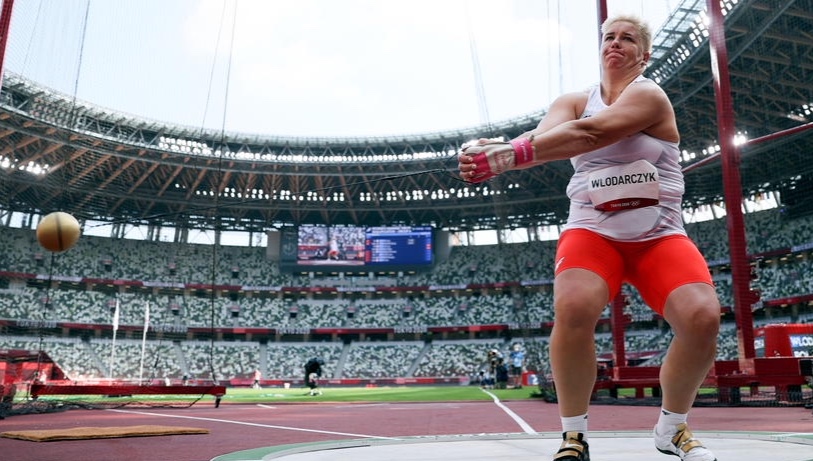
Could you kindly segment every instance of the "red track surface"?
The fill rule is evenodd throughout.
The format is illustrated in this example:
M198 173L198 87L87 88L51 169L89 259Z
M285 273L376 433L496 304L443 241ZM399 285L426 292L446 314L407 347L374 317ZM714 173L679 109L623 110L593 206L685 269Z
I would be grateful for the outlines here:
M0 431L36 429L50 429L95 426L170 425L210 429L210 434L47 442L33 442L0 438L0 458L7 461L80 460L208 461L217 456L235 451L283 444L377 437L385 437L522 432L522 428L501 409L491 402L376 404L353 403L276 404L270 402L264 406L228 404L215 408L210 404L200 403L186 409L74 410L57 413L13 416L0 422ZM715 408L701 407L693 409L689 422L695 431L754 431L813 432L813 413L803 407L783 408ZM657 417L657 407L597 405L591 408L590 428L596 431L629 430L650 430ZM502 401L537 432L555 432L560 429L556 406L539 400Z

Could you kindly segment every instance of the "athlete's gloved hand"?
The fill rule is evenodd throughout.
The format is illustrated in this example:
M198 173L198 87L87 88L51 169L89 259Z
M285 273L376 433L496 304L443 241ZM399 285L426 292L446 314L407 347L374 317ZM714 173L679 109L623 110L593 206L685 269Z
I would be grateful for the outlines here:
M531 138L520 138L507 142L497 142L486 139L481 139L474 145L464 146L462 152L458 157L460 175L463 180L473 183L483 182L505 172L519 167L534 161L534 149L531 143Z

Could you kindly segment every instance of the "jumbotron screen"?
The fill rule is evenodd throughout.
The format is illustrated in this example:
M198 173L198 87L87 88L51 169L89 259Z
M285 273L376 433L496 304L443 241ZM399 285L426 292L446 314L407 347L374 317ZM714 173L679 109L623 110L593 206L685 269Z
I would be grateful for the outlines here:
M433 234L431 226L396 226L376 227L303 225L299 227L297 235L297 264L311 266L427 266L433 264Z

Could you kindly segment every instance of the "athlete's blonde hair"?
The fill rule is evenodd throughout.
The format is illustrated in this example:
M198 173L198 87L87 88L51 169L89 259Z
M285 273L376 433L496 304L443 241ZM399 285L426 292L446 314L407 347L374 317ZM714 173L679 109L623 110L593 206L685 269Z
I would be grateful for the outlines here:
M602 38L610 26L618 22L627 22L633 25L636 29L640 37L642 48L645 53L651 53L652 47L652 34L649 24L637 16L625 14L622 14L607 18L601 26Z

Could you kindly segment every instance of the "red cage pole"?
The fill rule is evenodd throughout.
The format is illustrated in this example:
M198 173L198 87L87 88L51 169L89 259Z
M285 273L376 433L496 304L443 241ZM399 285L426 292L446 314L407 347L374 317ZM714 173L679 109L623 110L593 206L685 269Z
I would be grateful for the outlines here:
M761 137L748 140L744 145L749 147L753 145L759 144L765 142L771 141L787 136L793 135L804 132L810 129L813 129L813 122L810 122L803 125L798 126L785 130L769 134Z
M15 0L2 0L2 9L0 12L0 88L3 80L4 62L5 52L9 34L13 5Z
M709 36L711 64L716 103L719 142L721 151L725 203L730 252L735 315L737 329L740 370L747 373L753 373L753 360L755 356L752 305L759 299L750 288L750 265L747 256L743 214L740 169L740 152L734 141L735 137L734 114L731 92L727 50L725 41L724 20L719 0L706 0L711 21L709 27Z
M596 0L597 15L598 23L598 30L599 46L601 43L601 32L600 28L604 21L607 19L608 15L607 0Z

